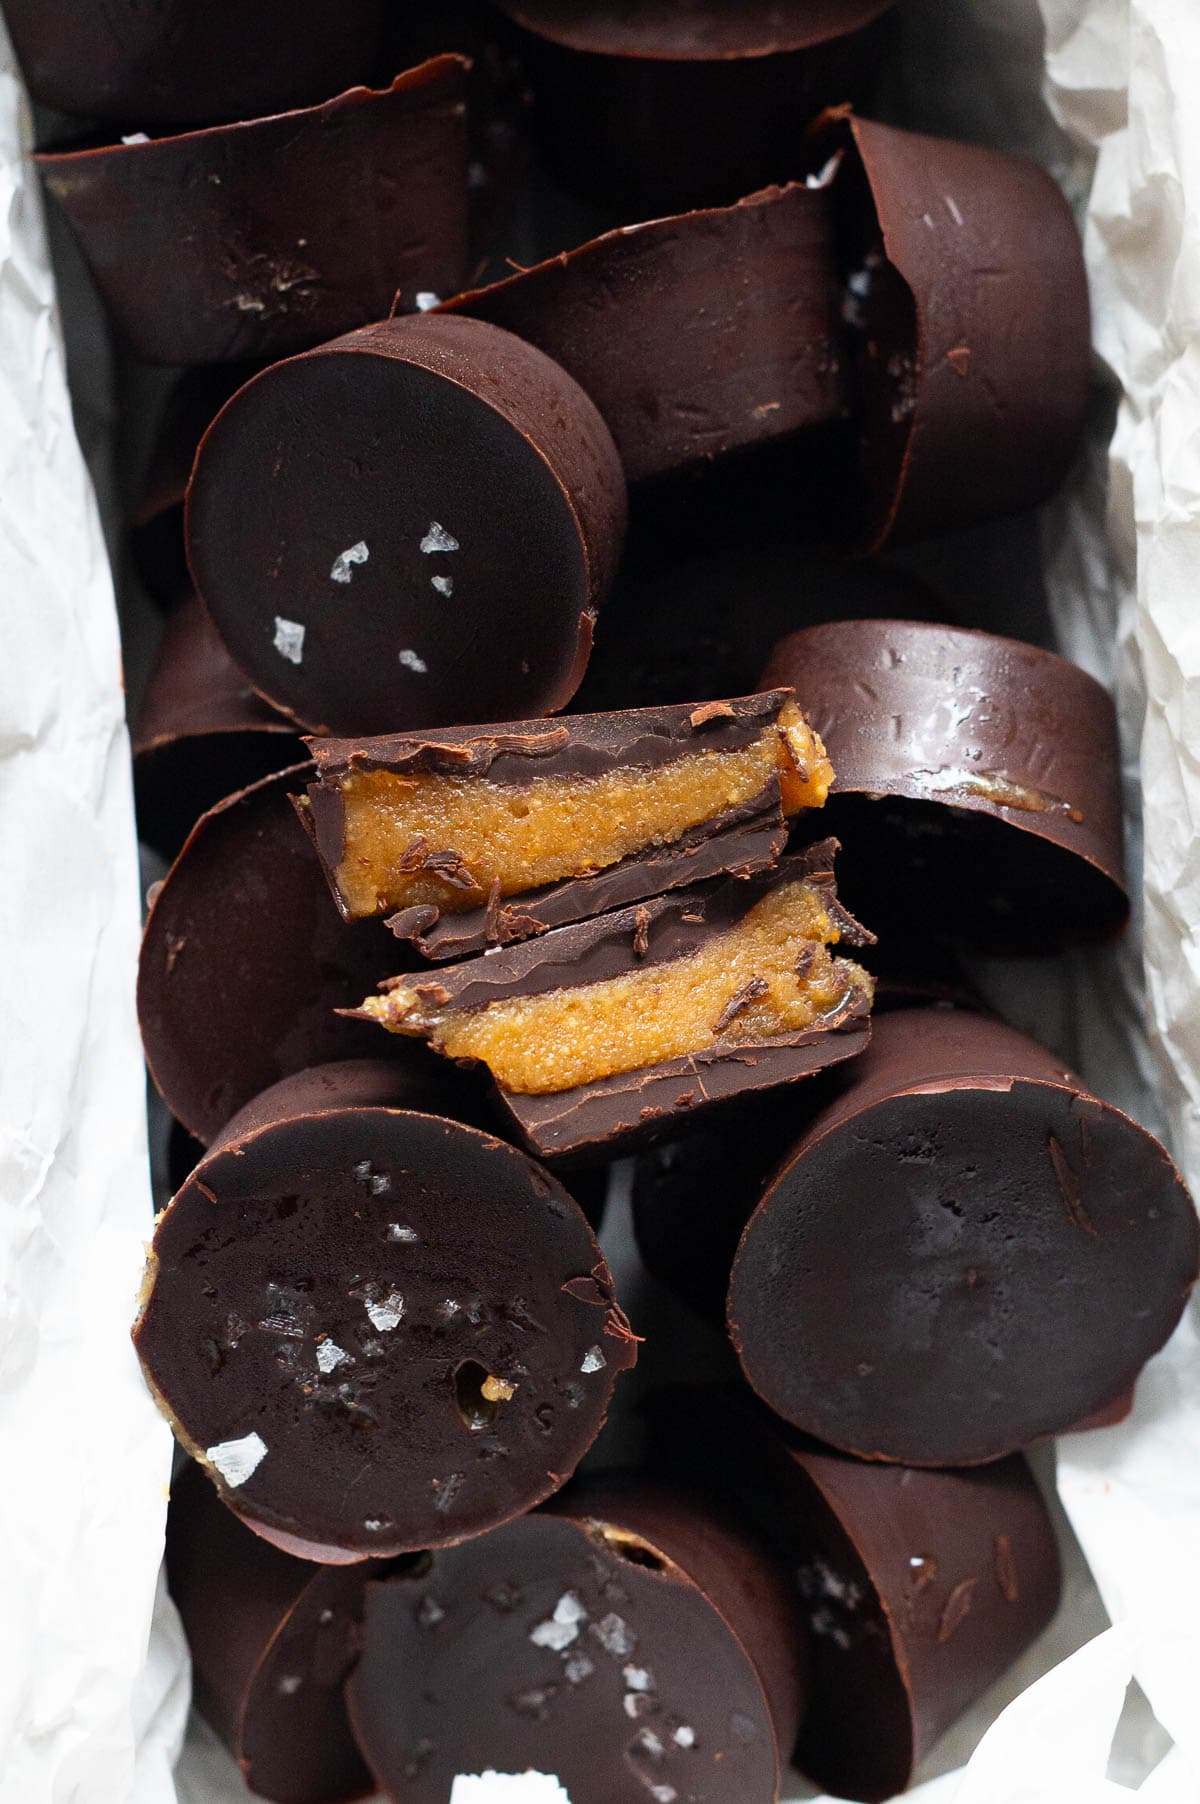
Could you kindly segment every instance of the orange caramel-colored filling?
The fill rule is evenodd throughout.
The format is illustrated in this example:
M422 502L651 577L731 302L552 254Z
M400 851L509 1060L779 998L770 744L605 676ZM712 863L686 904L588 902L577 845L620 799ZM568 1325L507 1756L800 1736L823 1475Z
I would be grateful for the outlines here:
M786 814L824 804L834 774L823 747L795 704L789 702L755 742L737 751L700 751L651 769L631 768L592 777L545 777L517 788L481 777L354 770L341 780L345 812L345 850L335 878L347 914L359 918L430 903L444 913L461 913L485 905L498 882L500 898L605 869L646 848L673 844L689 830L757 797L777 772ZM430 869L431 855L452 853L448 869L444 857Z
M436 987L396 987L363 1003L364 1011L391 1032L423 1037L448 1058L483 1060L504 1090L520 1094L551 1094L717 1046L768 1039L809 1029L844 1005L854 991L872 995L872 979L850 960L832 957L828 947L840 937L817 889L801 879L783 884L763 897L737 924L676 961L634 969L613 978L534 996L499 999L475 1011L438 1003Z

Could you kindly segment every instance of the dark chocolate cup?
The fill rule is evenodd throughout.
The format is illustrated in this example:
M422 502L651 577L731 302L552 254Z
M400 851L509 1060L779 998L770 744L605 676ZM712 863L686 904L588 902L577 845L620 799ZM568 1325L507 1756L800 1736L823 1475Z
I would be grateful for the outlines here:
M1121 1396L1173 1331L1197 1274L1197 1220L1190 1196L1163 1146L1122 1112L1099 1099L1037 1043L996 1020L952 1009L885 1012L840 1095L817 1114L766 1188L743 1232L730 1279L728 1317L731 1337L751 1386L778 1415L829 1444L866 1457L918 1465L968 1465L987 1461L1085 1421Z
M132 732L135 789L139 837L169 861L175 857L200 816L230 794L303 759L305 751L292 722L264 703L229 657L204 608L192 597L180 603L165 625L156 660Z
M781 640L766 663L763 686L789 686L828 749L837 776L820 827L843 840L840 880L847 902L884 934L926 936L932 923L953 913L952 935L992 949L1035 952L1111 937L1128 919L1116 713L1107 691L1078 667L1048 651L991 634L913 621L857 620L812 627Z
M613 1804L616 1799L688 1799L700 1804L773 1804L800 1717L806 1680L806 1648L786 1577L751 1534L698 1497L636 1478L575 1485L551 1506L476 1543L437 1556L415 1595L388 1581L369 1588L362 1659L347 1688L351 1718L365 1755L387 1797L419 1804L444 1804L457 1772L534 1770L557 1776L575 1804ZM409 1667L422 1673L422 1685L403 1690L393 1676Z
M149 1384L185 1448L203 1463L225 1502L262 1538L305 1559L338 1565L452 1544L497 1526L545 1499L565 1481L602 1427L618 1373L635 1362L635 1339L614 1298L610 1273L583 1214L562 1186L520 1151L459 1122L406 1107L410 1087L381 1062L302 1073L257 1098L228 1125L157 1223L134 1340Z
M1088 290L1080 238L1066 198L1051 177L1034 162L995 150L916 134L851 116L818 144L841 141L845 158L837 183L857 373L862 504L854 534L863 552L1036 506L1058 488L1081 440L1091 367Z
M231 653L262 694L314 730L361 734L546 713L569 701L587 663L595 615L615 571L625 528L626 486L611 435L582 388L539 350L482 321L427 315L370 326L263 372L232 397L202 441L188 496L188 551L195 582Z
M349 1568L312 1565L274 1548L243 1525L223 1504L201 1470L190 1463L174 1481L168 1518L166 1560L169 1587L181 1617L191 1653L194 1704L234 1755L251 1790L277 1804L337 1804L369 1794L371 1777L354 1741L345 1707L343 1684L358 1655L365 1584L394 1574L401 1583L405 1563L364 1563Z
M137 125L178 125L253 116L311 102L373 75L382 33L385 0L260 0L250 8L241 0L207 0L203 8L182 0L149 6L135 0L8 0L4 16L32 98L63 112Z
M136 354L151 363L196 364L282 356L387 315L394 303L415 308L418 294L453 292L465 274L468 234L464 59L442 56L396 77L388 89L353 88L316 107L154 140L37 156L46 186L66 215L114 320Z
M1053 1525L1029 1466L1020 1455L964 1472L865 1463L831 1451L785 1429L739 1389L665 1390L648 1405L660 1459L674 1459L676 1473L704 1470L706 1485L768 1540L796 1583L799 1614L810 1635L811 1681L795 1762L824 1792L873 1803L903 1791L941 1736L1010 1666L1050 1622L1059 1603L1061 1576Z
M883 47L880 22L894 0L791 0L788 5L710 3L684 6L673 0L598 8L573 0L493 0L518 29L535 96L535 119L543 151L566 184L615 204L664 211L731 201L766 182L788 180L803 169L803 129L819 108L867 94Z
M207 1143L248 1100L285 1076L324 1060L381 1054L379 1033L333 1012L357 1004L367 989L396 968L398 943L381 923L344 924L331 904L321 867L288 799L312 775L310 764L269 777L226 799L197 821L178 859L153 895L138 966L138 1008L143 1044L152 1076L169 1109L193 1135ZM398 1048L404 1068L433 1062L420 1048Z
M622 228L483 289L457 296L443 309L487 320L536 344L570 373L591 397L609 426L630 482L663 475L840 419L847 411L847 376L840 285L835 266L829 191L795 184L754 194L727 208L712 208Z

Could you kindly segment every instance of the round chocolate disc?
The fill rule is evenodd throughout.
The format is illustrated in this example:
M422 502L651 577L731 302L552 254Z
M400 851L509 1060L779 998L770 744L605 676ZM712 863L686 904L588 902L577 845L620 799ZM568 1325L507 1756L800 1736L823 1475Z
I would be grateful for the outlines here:
M595 611L612 578L625 526L625 484L612 438L584 391L543 353L483 321L431 315L374 325L260 373L227 404L201 444L188 498L188 549L195 581L234 658L265 696L312 728L350 734L535 716L563 706L579 683L590 647Z
M338 1564L447 1544L487 1531L546 1498L569 1476L603 1424L616 1374L635 1360L635 1339L615 1302L607 1266L580 1209L557 1181L509 1145L446 1118L385 1106L362 1106L352 1066L342 1088L350 1107L316 1097L310 1073L277 1088L232 1121L158 1221L135 1341L152 1388L186 1447L205 1465L225 1500L260 1535L299 1556Z
M297 1070L325 1060L379 1053L379 1034L368 1025L337 1016L335 1009L356 1007L368 989L396 970L403 955L383 923L344 924L333 903L319 861L288 799L303 790L312 766L304 765L265 779L221 802L197 822L178 859L154 894L139 959L137 1002L143 1045L152 1076L171 1113L206 1144L235 1112L266 1087ZM433 1058L416 1049L424 1065ZM411 1069L407 1048L400 1058Z
M924 1465L964 1465L987 1461L1079 1423L1121 1395L1174 1329L1197 1273L1197 1220L1188 1192L1162 1145L1120 1111L1099 1100L1037 1044L998 1021L956 1010L922 1009L884 1013L841 1096L818 1113L766 1190L743 1231L727 1298L729 1330L751 1385L778 1416L834 1446L868 1457Z
M773 1804L799 1719L805 1649L785 1579L750 1537L704 1506L671 1492L583 1483L554 1506L436 1559L416 1587L386 1582L368 1587L362 1658L347 1687L352 1722L369 1765L388 1798L419 1804L446 1804L458 1773L535 1771L558 1778L574 1804ZM421 1677L407 1687L399 1677L408 1671Z

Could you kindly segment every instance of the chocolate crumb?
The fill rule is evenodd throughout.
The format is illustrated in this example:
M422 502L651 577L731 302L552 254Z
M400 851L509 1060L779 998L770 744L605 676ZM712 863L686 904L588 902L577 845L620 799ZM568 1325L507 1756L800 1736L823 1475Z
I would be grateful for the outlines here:
M729 999L712 1029L714 1035L719 1036L742 1011L768 993L770 986L765 978L755 977L750 980Z

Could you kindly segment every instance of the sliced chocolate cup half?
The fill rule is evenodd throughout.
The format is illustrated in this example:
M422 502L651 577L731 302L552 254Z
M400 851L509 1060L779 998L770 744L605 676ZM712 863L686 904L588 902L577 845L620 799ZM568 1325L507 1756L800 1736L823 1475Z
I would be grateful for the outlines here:
M263 0L249 8L240 0L208 0L201 10L187 0L166 0L149 7L140 0L10 0L4 14L30 95L41 104L69 113L137 126L200 123L251 116L319 100L374 73L386 8L383 0Z
M849 407L840 284L835 264L829 190L797 184L758 192L727 208L712 208L623 227L490 286L457 296L442 309L487 320L539 346L579 381L609 425L630 482L667 474L841 419Z
M333 1011L355 1005L365 988L396 968L397 943L379 922L349 928L332 908L317 856L295 817L288 795L312 774L304 764L228 797L199 819L167 877L153 892L139 959L137 1002L143 1045L154 1081L171 1113L205 1144L253 1096L288 1074L325 1060L380 1054L379 1037Z
M1124 867L1120 753L1115 712L1108 692L1082 669L1051 652L996 635L919 621L857 620L806 628L778 642L763 673L764 686L788 684L826 746L837 775L822 824L842 838L841 882L849 903L896 940L922 930L951 894L955 896L953 936L996 950L1035 952L1112 936L1125 924L1129 908Z
M1060 1599L1060 1564L1052 1521L1027 1462L1020 1455L966 1471L934 1471L860 1461L831 1451L785 1428L739 1389L663 1391L649 1408L660 1459L675 1461L676 1483L694 1477L765 1537L794 1579L799 1614L809 1633L812 1681L797 1743L796 1764L823 1792L873 1803L903 1791L944 1732L1010 1667L1052 1619Z
M830 949L870 938L838 905L832 870L834 845L828 842L755 877L730 877L554 931L541 938L430 973L393 979L358 1012L396 1034L424 1039L446 1057L485 1064L503 1104L532 1149L546 1156L581 1155L665 1133L716 1103L749 1097L855 1055L868 1043L872 981L860 967Z
M419 1560L359 1564L352 1567L317 1566L280 1551L249 1530L223 1503L201 1469L190 1463L173 1482L167 1529L167 1581L188 1639L195 1706L230 1749L253 1793L279 1804L336 1804L368 1795L372 1781L350 1729L342 1688L359 1652L365 1582L417 1569Z
M917 1465L967 1465L987 1461L1083 1422L1120 1399L1175 1327L1197 1274L1197 1220L1191 1198L1163 1146L1122 1112L1101 1100L1036 1042L995 1020L953 1009L884 1012L875 1022L871 1046L836 1097L812 1120L766 1189L744 1228L727 1296L729 1329L748 1381L777 1415L834 1446L868 1457Z
M230 658L208 616L195 597L179 602L165 625L156 660L132 732L139 837L167 859L174 859L199 817L229 795L274 772L293 766L305 755L293 723L265 704Z
M607 1267L582 1212L559 1183L511 1146L452 1120L378 1102L387 1084L345 1068L316 1095L308 1074L277 1086L231 1122L158 1221L134 1340L151 1388L186 1448L203 1464L227 1504L260 1536L301 1557L338 1564L450 1544L483 1533L548 1497L569 1476L603 1424L616 1376L635 1361L635 1338L616 1303Z
M534 118L543 151L566 184L610 203L663 212L733 200L766 182L789 180L803 163L804 129L819 108L868 95L885 44L880 24L894 0L795 0L729 5L722 0L661 0L595 7L576 0L494 0L517 28L534 95Z
M526 938L732 869L747 873L774 863L787 836L783 818L823 803L834 773L787 690L730 701L545 720L351 740L310 740L318 775L299 802L340 910L348 920L392 912L391 929L436 959Z
M555 1505L468 1546L438 1555L415 1591L389 1581L369 1587L361 1661L347 1688L351 1715L361 1746L382 1790L390 1799L444 1804L458 1773L535 1771L556 1777L576 1804L645 1798L655 1804L774 1804L803 1703L807 1651L785 1576L751 1535L698 1497L635 1479L574 1485ZM407 1670L420 1671L422 1681L407 1688L395 1678Z
M579 385L540 351L481 321L427 315L386 320L272 367L249 382L222 410L201 444L187 502L188 551L195 582L233 657L264 696L314 730L350 734L447 725L462 718L507 719L552 711L569 701L587 662L596 611L611 582L623 538L626 510L625 481L609 431Z
M876 552L891 541L911 540L1039 505L1059 486L1080 443L1088 396L1091 356L1088 292L1081 241L1068 203L1057 182L1033 161L992 149L913 133L846 114L843 108L816 137L818 159L840 143L843 159L836 182L859 413L861 508L853 530L862 551Z
M279 357L387 315L395 301L415 309L418 294L453 292L465 271L468 240L465 60L446 55L399 75L386 90L351 89L317 107L155 139L137 138L100 148L39 155L36 160L51 195L65 213L114 320L136 355L152 363L185 364Z

